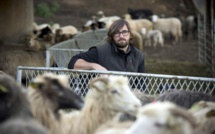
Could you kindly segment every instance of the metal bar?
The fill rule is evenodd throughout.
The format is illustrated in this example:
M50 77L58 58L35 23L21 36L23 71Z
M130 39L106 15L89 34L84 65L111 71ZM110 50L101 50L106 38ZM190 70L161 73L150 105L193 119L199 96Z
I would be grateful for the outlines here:
M46 54L46 67L50 67L50 63L51 57L50 58L50 53L47 49Z
M77 70L65 68L59 68L47 67L49 68L45 67L29 67L19 66L19 69L22 70L28 70L51 71L69 72L78 73L96 73L100 74L115 75L123 75L140 77L141 76L145 77L149 77L166 78L183 79L189 80L202 81L206 81L215 82L215 78L200 77L186 76L170 75L151 74L147 73L143 73L127 72L110 71L106 71L90 70Z
M17 82L21 84L22 80L22 70L23 70L21 66L18 66L17 69L17 77L16 75L17 79L16 77L17 81Z

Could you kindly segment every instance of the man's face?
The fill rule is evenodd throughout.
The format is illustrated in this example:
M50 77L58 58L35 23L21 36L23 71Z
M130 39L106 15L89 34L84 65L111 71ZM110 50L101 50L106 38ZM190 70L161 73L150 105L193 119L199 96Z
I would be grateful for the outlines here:
M113 35L114 42L118 48L124 48L128 46L129 45L130 35L130 31L128 31L128 29L126 25L124 25L120 30Z

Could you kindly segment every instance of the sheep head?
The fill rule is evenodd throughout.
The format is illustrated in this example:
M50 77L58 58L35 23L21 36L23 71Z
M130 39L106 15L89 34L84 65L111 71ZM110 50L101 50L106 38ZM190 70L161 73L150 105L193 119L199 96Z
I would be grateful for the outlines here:
M92 80L89 84L89 86L91 89L86 98L87 100L88 98L90 99L94 98L101 103L103 103L105 106L107 108L117 112L125 112L131 114L136 114L137 110L141 105L140 101L137 98L131 91L129 84L128 78L123 76L101 76Z
M184 109L179 107L172 103L168 102L154 102L156 103L151 103L144 106L140 108L137 115L137 119L135 123L130 130L128 134L139 134L143 132L150 134L169 134L173 133L178 134L191 134L196 124L195 119L192 115L192 114L187 111Z
M30 88L32 88L39 92L45 97L46 97L54 104L56 109L70 108L81 109L83 105L83 101L82 98L72 91L69 87L68 81L68 77L65 75L56 75L51 73L47 73L37 76L30 84Z
M22 115L27 117L32 115L29 108L29 103L28 105L27 99L24 93L21 91L22 89L21 85L18 85L15 80L15 79L10 76L6 74L1 74L0 77L0 115L0 122L1 122L9 118L17 116L22 116Z

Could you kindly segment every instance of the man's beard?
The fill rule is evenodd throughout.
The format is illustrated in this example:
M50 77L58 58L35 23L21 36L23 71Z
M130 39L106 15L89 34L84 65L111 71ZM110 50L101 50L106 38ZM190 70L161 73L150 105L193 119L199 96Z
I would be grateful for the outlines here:
M116 47L120 48L124 48L128 46L129 45L129 41L123 42L116 42L115 40L115 43Z

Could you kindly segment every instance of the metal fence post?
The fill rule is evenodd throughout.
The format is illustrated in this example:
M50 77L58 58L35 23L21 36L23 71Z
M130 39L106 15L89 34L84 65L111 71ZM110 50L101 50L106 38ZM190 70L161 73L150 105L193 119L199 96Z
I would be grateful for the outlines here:
M21 84L22 80L22 70L21 68L20 70L21 66L18 66L17 69L17 79L16 77L17 81L17 82Z
M46 53L46 67L50 67L50 51L47 50Z

